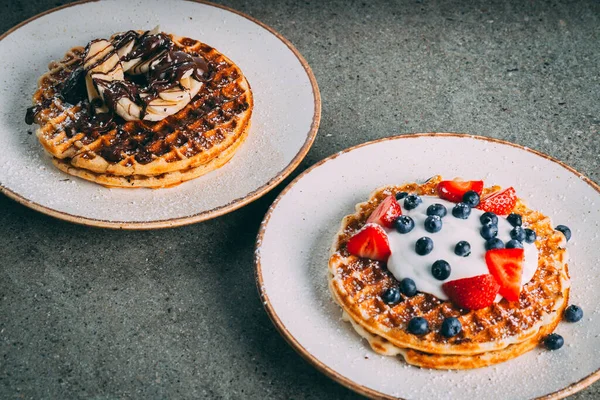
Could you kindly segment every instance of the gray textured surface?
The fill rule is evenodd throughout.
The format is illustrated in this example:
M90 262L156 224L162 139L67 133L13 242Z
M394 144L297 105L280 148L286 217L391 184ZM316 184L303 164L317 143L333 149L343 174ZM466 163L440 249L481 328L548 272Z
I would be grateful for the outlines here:
M38 214L0 195L0 398L268 398L345 399L359 397L325 377L302 360L277 333L262 308L255 289L252 260L254 239L262 216L282 186L255 203L221 218L192 226L152 232L119 232L76 226ZM293 177L315 162L348 146L397 133L450 131L474 133L514 141L556 157L600 183L600 3L592 0L585 2L429 2L334 2L303 1L261 2L232 0L225 3L266 23L291 40L310 63L319 83L323 100L323 117L316 143ZM32 0L0 4L0 32L61 2ZM571 398L599 399L600 382Z

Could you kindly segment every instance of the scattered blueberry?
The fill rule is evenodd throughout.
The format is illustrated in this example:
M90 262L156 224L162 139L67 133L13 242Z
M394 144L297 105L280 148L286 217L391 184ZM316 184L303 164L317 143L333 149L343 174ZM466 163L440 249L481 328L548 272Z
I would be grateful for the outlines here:
M497 225L498 221L498 218L496 214L492 212L486 212L480 216L480 222L485 225L490 224Z
M412 279L408 278L405 278L400 281L400 292L408 297L413 297L417 292L417 288L415 283Z
M441 328L441 334L448 338L455 336L462 331L462 326L460 322L457 318L453 317L449 317L444 319Z
M395 229L400 233L407 233L411 231L414 227L415 225L413 220L410 216L404 215L402 215L395 220L394 225Z
M470 244L466 241L461 241L457 243L455 247L455 251L454 251L456 255L464 257L468 256L471 252L471 248Z
M569 241L571 237L571 231L567 226L563 225L559 225L555 227L555 229L561 232L565 237L567 241Z
M487 250L498 249L504 248L505 246L502 240L501 240L497 238L494 238L487 241L486 241L485 245L485 249Z
M525 241L528 243L534 243L537 238L536 232L531 229L524 229L525 233Z
M571 322L576 322L582 319L583 315L583 311L579 306L575 305L571 305L565 309L564 313L564 317L566 321Z
M415 247L415 251L420 255L424 255L428 254L433 250L434 244L432 240L428 237L422 237L416 241Z
M480 199L480 197L478 193L474 191L467 191L463 196L462 201L471 207L475 207L479 205Z
M425 221L424 223L424 227L426 231L432 233L439 232L442 228L442 220L439 216L435 215L431 216L428 216Z
M520 241L512 239L506 243L506 248L510 249L517 248L523 248L523 244Z
M447 210L445 206L441 204L436 203L431 205L427 208L427 215L432 216L432 215L436 215L442 218L447 215Z
M429 329L428 323L427 320L421 317L413 317L409 322L408 327L408 331L413 334L418 335L420 335L428 333Z
M469 216L471 212L471 208L468 204L464 203L460 203L456 204L452 210L452 213L454 217L462 219L467 219Z
M422 203L422 199L417 195L413 194L409 194L404 200L404 207L406 210L410 210L415 209L418 205Z
M564 342L564 340L562 336L558 334L554 333L553 333L549 335L544 339L544 344L547 349L551 350L555 350L559 349L563 346Z
M517 226L510 231L510 235L512 239L522 242L525 240L526 236L524 229L518 226Z
M383 301L388 304L392 305L396 304L400 301L401 297L400 294L400 290L396 287L390 287L381 296Z
M408 193L406 192L397 192L395 196L396 200L398 200L398 201L402 199L403 199L408 196Z
M493 238L497 236L498 232L498 228L497 225L493 225L489 224L491 225L483 225L480 231L480 235L485 239L488 240Z
M444 280L448 278L450 276L451 270L450 264L444 260L438 260L433 263L431 270L432 274L436 279L440 280Z
M514 227L521 226L522 224L522 219L521 215L514 213L512 213L507 216L507 221Z

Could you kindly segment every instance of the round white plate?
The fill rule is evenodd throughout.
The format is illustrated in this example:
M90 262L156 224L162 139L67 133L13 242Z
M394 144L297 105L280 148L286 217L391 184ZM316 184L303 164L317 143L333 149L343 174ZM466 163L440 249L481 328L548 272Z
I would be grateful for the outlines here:
M305 60L289 42L264 24L240 13L214 5L190 1L168 0L131 1L109 0L98 2L86 2L55 9L26 21L0 37L0 145L2 157L0 161L0 190L16 200L39 211L74 222L98 226L131 229L147 229L180 225L209 219L236 209L261 196L284 179L303 159L315 138L320 119L320 97L315 78ZM64 174L55 168L34 135L27 135L37 127L25 125L24 117L39 76L46 72L49 61L62 58L66 51L76 45L84 45L93 39L132 29L151 29L158 25L164 31L198 39L216 48L237 63L251 84L255 102L249 136L230 162L218 170L170 189L110 189Z
M552 394L551 398L560 398L581 389L600 377L600 292L598 283L600 250L600 187L567 166L542 154L508 143L481 137L452 134L423 134L393 137L354 147L322 161L298 177L278 197L262 223L257 242L256 258L257 282L266 310L281 333L297 351L325 374L356 391L375 398L438 399L460 398L481 399L527 399ZM327 264L330 246L344 216L353 213L355 204L365 201L374 189L383 185L424 181L437 173L448 178L483 179L486 183L513 187L530 206L552 217L554 223L569 225L574 236L569 243L570 262L569 267L572 278L571 303L579 304L584 310L584 319L575 324L561 323L556 331L565 337L565 347L555 352L536 349L518 358L495 366L467 371L445 371L421 369L407 365L402 359L377 355L341 318L341 310L333 301L327 287Z

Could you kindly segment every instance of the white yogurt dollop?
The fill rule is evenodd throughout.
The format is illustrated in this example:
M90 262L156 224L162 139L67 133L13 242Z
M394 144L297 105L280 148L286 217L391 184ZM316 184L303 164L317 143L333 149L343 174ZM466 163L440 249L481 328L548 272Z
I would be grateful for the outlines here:
M402 207L402 214L410 216L414 220L415 226L409 233L402 234L393 229L387 229L391 252L387 264L389 270L398 281L407 278L414 280L417 290L431 294L442 300L449 300L442 288L443 283L450 281L489 273L485 259L485 240L480 233L482 225L479 218L485 212L478 209L473 208L467 220L457 218L452 215L452 209L456 204L433 196L420 196L423 201L416 209L406 210L401 199L399 202ZM532 280L538 265L538 251L534 243L523 242L524 252L524 260L521 286ZM430 233L425 230L424 223L427 216L426 211L430 204L443 204L447 210L447 215L442 218L442 229L435 233ZM450 264L451 270L450 276L444 282L437 279L431 274L431 265L438 260L444 260ZM510 233L513 227L504 217L498 216L498 233L497 237L505 243L511 240ZM425 236L431 238L434 244L433 250L429 254L422 256L417 254L415 250L415 244L418 239ZM460 241L467 241L471 247L471 254L465 258L454 254L455 246ZM495 300L499 301L502 297L498 296Z

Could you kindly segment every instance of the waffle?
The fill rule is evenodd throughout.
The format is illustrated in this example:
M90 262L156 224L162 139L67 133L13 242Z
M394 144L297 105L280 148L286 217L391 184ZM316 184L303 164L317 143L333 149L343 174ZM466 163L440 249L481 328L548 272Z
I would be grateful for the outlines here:
M179 111L160 120L134 119L128 120L112 112L112 121L103 125L95 121L94 104L85 99L73 105L65 100L64 91L75 71L84 65L89 48L75 47L68 51L63 59L49 64L49 71L40 78L38 88L33 97L34 121L41 126L35 132L42 146L53 158L54 164L64 172L107 186L128 187L167 187L198 177L220 167L231 158L247 136L253 107L253 96L248 82L236 64L212 47L193 39L167 34L162 34L172 41L174 50L183 52L206 62L206 70L202 78L202 86L194 97ZM118 37L114 35L110 40L114 42ZM96 124L87 124L91 119Z
M522 215L523 223L537 233L536 245L539 254L537 270L532 280L523 286L519 302L509 302L504 299L488 307L478 310L461 309L448 301L443 301L428 293L419 293L413 297L402 296L402 301L395 305L387 305L380 296L387 288L399 285L384 263L351 255L346 248L347 240L362 227L371 213L384 198L401 191L412 192L422 195L435 195L437 185L442 179L438 175L422 185L413 183L400 186L387 186L374 191L367 202L358 204L354 214L346 216L332 246L332 254L329 261L329 285L335 300L340 306L359 334L367 339L375 351L384 354L401 354L411 364L432 368L454 369L479 367L496 363L515 357L535 347L544 335L552 331L560 319L568 300L569 282L564 236L553 229L549 218L536 211L530 209L519 199L514 211ZM445 317L457 317L462 325L462 333L448 339L439 333L441 325ZM429 333L419 336L408 333L407 326L410 319L416 316L427 318L430 329ZM500 189L498 186L484 189L483 196Z

